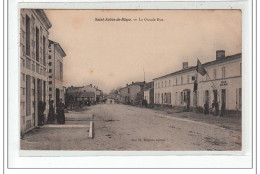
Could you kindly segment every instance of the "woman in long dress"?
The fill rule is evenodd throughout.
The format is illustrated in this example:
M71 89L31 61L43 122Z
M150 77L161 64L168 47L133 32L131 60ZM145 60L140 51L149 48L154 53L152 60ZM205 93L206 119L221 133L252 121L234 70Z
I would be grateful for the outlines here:
M54 109L53 105L54 101L52 100L51 99L49 106L50 104L49 108L48 121L47 122L52 124L54 121Z
M65 107L63 103L62 104L62 99L60 99L57 106L57 110L58 116L57 120L58 124L65 124L65 120L64 107Z

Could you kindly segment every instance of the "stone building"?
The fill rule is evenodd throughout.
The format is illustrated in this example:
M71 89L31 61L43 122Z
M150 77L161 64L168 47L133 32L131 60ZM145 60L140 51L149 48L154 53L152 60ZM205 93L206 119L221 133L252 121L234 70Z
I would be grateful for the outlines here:
M96 102L94 103L101 101L103 93L102 90L98 89L98 87L94 86L91 84L84 86L80 88L79 89L80 92L92 92L94 93L93 102Z
M196 68L198 66L188 67L187 62L183 64L183 69L164 76L160 77L154 79L154 100L155 104L166 105L171 105L175 107L184 107L190 109L197 106L204 107L204 103L208 103L210 107L213 101L213 100L217 101L220 107L224 102L226 110L241 111L242 105L242 76L241 53L229 56L225 56L225 50L220 50L216 52L216 60L204 63L203 66L206 70L207 74L203 76L197 73ZM194 86L198 90L194 90Z
M120 89L120 102L126 104L139 105L143 98L143 90L145 83L146 82L132 82L132 84L128 85L127 83L126 87Z
M54 108L56 108L57 101L59 101L59 99L65 100L65 89L63 85L63 59L66 55L60 44L51 40L49 40L49 44L48 49L49 47L48 64L48 74L49 82L48 80L49 90L49 99L54 101Z
M47 71L48 59L48 40L49 34L48 30L52 27L52 25L43 10L35 9L21 9L20 12L20 78L20 125L22 134L31 129L41 124L46 121L48 113L48 75ZM40 109L44 107L44 111Z

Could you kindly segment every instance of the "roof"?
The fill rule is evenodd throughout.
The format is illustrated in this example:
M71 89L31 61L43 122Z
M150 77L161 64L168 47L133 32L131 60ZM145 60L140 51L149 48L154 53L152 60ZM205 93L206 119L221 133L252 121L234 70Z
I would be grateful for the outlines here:
M45 12L43 11L45 10L39 9L35 9L35 11L42 20L47 27L47 29L51 28L52 26L52 25Z
M62 57L65 57L66 55L65 51L64 51L58 42L53 41L49 39L49 44L55 44L53 45L57 46L58 51L60 52Z
M205 67L207 67L218 64L225 62L226 62L237 59L241 58L241 55L243 54L239 53L234 55L233 55L225 57L225 58L220 59L204 63L205 64L201 64ZM197 69L195 68L198 66L191 66L193 67L188 67L190 68L180 70L166 75L153 79L154 80L160 79L161 78L165 78L173 75L177 75L183 73L189 72Z
M94 98L95 97L95 93L93 92L84 92L79 95L80 98L84 98L93 97Z

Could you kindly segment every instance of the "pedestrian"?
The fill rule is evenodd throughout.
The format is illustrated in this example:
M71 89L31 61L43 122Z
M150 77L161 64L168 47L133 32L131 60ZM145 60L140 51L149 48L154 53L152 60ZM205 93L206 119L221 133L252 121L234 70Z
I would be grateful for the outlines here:
M49 107L48 120L47 122L51 124L54 123L54 109L53 105L54 101L52 99L49 104L50 106Z
M64 108L64 104L62 103L62 99L60 99L57 104L57 123L60 124L65 124L65 119Z
M204 114L208 114L209 112L209 105L207 101L204 105Z

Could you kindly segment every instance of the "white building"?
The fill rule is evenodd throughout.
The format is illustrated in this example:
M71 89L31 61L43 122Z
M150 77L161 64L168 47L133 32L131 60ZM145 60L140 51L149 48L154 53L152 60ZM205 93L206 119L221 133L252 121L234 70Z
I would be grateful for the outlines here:
M220 107L224 101L226 110L232 110L241 111L242 105L242 82L241 57L241 53L234 55L225 57L225 51L221 50L216 52L216 60L202 64L208 75L201 76L196 70L196 66L188 67L187 62L183 64L183 69L167 75L154 79L154 100L155 104L170 105L177 107L191 107L199 106L203 107L207 101L210 107L214 99L219 102ZM194 81L197 77L198 84L197 91L194 91Z
M20 73L21 71L20 78L20 118L21 134L39 125L39 122L43 123L42 122L39 116L39 102L45 102L45 108L43 117L46 122L48 111L48 80L47 67L48 59L47 61L48 51L48 38L49 36L48 29L52 26L44 11L36 9L21 9L20 12Z
M48 65L48 69L49 83L48 81L49 87L49 98L54 101L54 108L56 108L56 104L59 99L65 100L65 89L63 85L63 59L66 55L60 44L51 40L49 40L49 48Z

